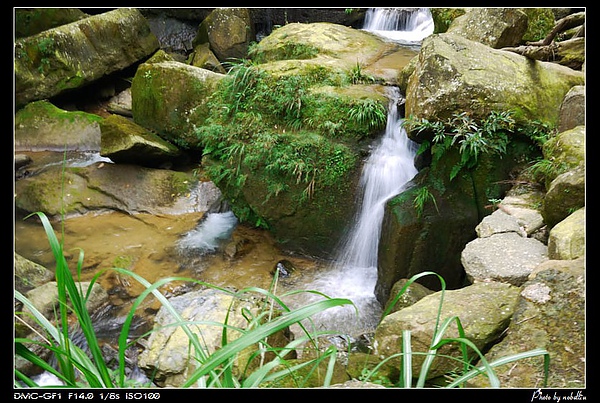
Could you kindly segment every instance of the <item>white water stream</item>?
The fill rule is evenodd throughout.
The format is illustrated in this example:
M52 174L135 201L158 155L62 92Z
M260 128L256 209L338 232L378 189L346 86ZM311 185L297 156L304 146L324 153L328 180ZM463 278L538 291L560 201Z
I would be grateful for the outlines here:
M417 172L413 162L417 145L409 139L402 127L397 105L400 95L397 87L389 87L390 98L387 123L385 132L374 148L364 165L360 181L360 191L358 195L356 217L345 237L342 241L332 268L307 285L307 289L316 289L331 297L347 298L353 301L358 311L358 316L353 308L344 306L326 310L313 318L318 330L335 330L352 336L374 329L381 315L381 307L374 294L377 277L377 258L380 232L386 203L390 198L401 193L404 186Z
M399 43L409 45L419 45L424 38L432 34L434 30L434 25L431 13L428 8L409 9L395 8L370 8L366 14L363 29L370 32Z

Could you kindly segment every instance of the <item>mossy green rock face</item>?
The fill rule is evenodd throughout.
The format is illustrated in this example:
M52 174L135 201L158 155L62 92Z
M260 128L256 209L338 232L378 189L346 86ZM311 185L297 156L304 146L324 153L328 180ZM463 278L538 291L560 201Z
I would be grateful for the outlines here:
M24 151L30 151L99 150L101 137L99 124L102 120L101 116L79 111L67 111L59 108L48 101L42 100L29 103L15 114L15 150Z
M101 147L100 154L111 159L114 163L130 163L145 166L155 167L180 155L180 150L155 134L150 132L126 118L118 115L112 115L101 121Z
M20 106L32 101L52 97L66 91L80 87L113 72L123 69L148 56L159 47L158 40L150 30L148 23L141 13L136 9L123 8L89 17L72 23L44 31L36 35L18 39L15 43L15 81L16 103Z
M488 46L449 33L432 35L424 39L415 69L408 82L406 93L406 116L412 115L430 120L444 120L452 117L452 114L471 110L473 118L482 119L489 115L492 110L499 111L514 110L517 121L530 120L538 120L554 126L558 124L560 107L565 95L573 86L585 84L582 72L552 63L535 61L511 52L493 49Z
M72 167L52 166L41 173L20 180L15 183L15 208L24 213L43 212L49 216L57 216L64 214L68 216L81 214L104 209L122 211L131 214L143 212L154 214L160 214L168 210L178 200L179 196L187 194L197 181L191 173L180 172L163 169L154 169L131 165L103 163L98 163L84 167Z
M77 8L17 8L15 11L15 34L17 38L29 36L37 34L45 30L73 22L89 16Z
M217 96L211 98L212 108L206 125L197 131L198 139L204 145L205 157L202 162L211 172L211 178L230 202L233 210L241 221L269 228L281 245L288 249L312 255L330 257L351 220L355 209L356 192L363 160L369 143L385 129L388 99L382 77L368 68L387 53L397 50L398 45L386 42L372 34L336 24L314 23L310 24L289 24L274 31L254 47L250 53L253 63L239 66L221 84Z
M203 125L209 113L206 103L207 99L214 91L218 82L225 75L174 61L163 61L155 63L150 62L140 65L132 82L131 90L132 98L132 111L135 123L155 131L162 138L182 148L191 149L200 149L198 138L195 134L195 127Z

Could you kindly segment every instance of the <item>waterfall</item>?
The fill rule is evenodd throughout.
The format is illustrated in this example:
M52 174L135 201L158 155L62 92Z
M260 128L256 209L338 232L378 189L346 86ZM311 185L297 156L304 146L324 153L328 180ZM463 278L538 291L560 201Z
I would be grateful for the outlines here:
M370 8L366 14L363 26L363 30L371 32L390 40L408 45L419 45L424 38L432 34L434 29L433 19L429 8Z
M397 105L400 95L397 88L391 86L387 121L385 133L376 147L364 165L360 181L360 189L358 205L358 213L353 227L344 240L336 261L338 266L343 268L350 267L371 268L377 266L377 257L379 238L386 200L400 193L402 188L417 172L413 162L415 154L415 145L407 136L405 131L402 127Z
M398 88L390 86L388 114L385 132L375 145L363 168L360 180L360 190L357 201L357 212L352 224L336 253L337 257L330 270L320 274L307 288L318 290L331 297L346 298L352 300L358 310L358 318L355 310L350 307L338 307L329 309L314 316L313 321L319 330L332 330L352 336L356 336L364 332L373 330L379 321L382 309L374 294L377 277L377 259L379 239L386 201L402 192L403 187L417 172L413 162L416 151L416 144L409 139L402 125L402 119L399 115L398 106L400 95Z

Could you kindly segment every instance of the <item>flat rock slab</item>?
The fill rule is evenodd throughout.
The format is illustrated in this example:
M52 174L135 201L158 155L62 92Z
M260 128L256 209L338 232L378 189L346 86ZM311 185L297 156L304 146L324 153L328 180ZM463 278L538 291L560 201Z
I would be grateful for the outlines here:
M547 246L534 238L525 238L514 232L497 234L484 238L477 238L467 244L461 255L461 261L469 280L473 282L478 281L497 281L509 283L518 286L522 285L536 266L548 260Z

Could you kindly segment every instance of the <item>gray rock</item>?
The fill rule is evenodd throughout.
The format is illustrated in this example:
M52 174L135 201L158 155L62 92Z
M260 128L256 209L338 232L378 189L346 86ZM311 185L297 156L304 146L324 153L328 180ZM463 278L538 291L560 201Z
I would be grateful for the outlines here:
M488 362L538 348L545 349L550 354L548 388L582 388L586 386L585 275L584 258L571 260L549 260L539 265L524 284L505 338L491 348L485 356ZM503 388L539 388L544 377L543 358L539 356L520 360L496 367L495 371ZM479 376L471 381L469 387L489 387L489 380L484 376Z
M457 290L445 290L441 313L439 317L440 323L456 315L464 328L465 336L481 349L496 341L508 326L519 296L520 289L509 284L496 282L474 284ZM427 352L432 342L440 307L441 292L437 292L423 298L414 304L391 314L384 318L375 331L374 346L379 358L388 357L401 352L401 341L403 330L411 331L411 346L413 352L423 353ZM427 380L453 370L460 364L442 356L446 355L460 357L460 350L457 343L450 343L441 348L427 375ZM422 354L412 354L413 375L419 376L424 358ZM458 337L458 333L454 324L446 329L444 337ZM400 357L394 357L387 363L398 368L400 364Z
M524 238L515 232L496 234L486 238L477 238L467 244L461 255L461 261L469 280L473 282L480 281L495 281L506 282L518 286L524 283L529 275L538 264L548 260L547 246L534 238Z
M501 210L496 210L490 215L485 217L476 228L476 232L480 238L484 238L489 237L495 234L514 232L526 238L526 234L519 224L517 219Z

